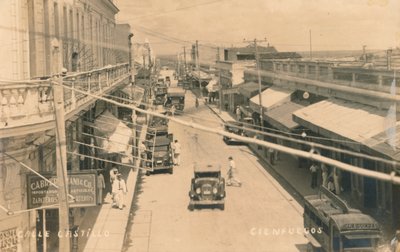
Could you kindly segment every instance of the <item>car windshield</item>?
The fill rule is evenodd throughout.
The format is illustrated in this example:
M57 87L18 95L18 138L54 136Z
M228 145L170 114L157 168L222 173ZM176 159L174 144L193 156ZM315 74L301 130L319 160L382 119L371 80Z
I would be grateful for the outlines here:
M196 172L195 174L195 178L211 178L209 177L217 178L219 177L219 173L217 172Z
M371 248L373 245L373 240L369 238L353 239L349 239L345 237L343 237L343 248Z
M154 151L168 151L168 145L164 145L160 146L156 146L154 147Z

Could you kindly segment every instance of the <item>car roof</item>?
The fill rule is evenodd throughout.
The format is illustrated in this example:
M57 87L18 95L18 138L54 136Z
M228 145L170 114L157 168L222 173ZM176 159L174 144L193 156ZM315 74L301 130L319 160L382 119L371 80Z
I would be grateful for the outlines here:
M194 169L194 172L220 172L221 170L221 166L220 164L202 163L194 163L193 165Z
M161 146L168 145L172 142L171 141L168 137L168 135L160 135L162 136L156 136L155 139L154 143L151 139L150 142L147 144L150 146Z

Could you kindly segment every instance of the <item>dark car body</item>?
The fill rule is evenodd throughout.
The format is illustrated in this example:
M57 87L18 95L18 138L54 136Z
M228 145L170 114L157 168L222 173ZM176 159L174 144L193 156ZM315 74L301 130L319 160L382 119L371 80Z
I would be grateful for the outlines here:
M193 210L196 206L203 205L210 205L219 206L221 210L224 210L225 203L224 200L226 195L225 188L225 179L221 175L221 170L220 165L212 165L208 164L204 165L197 165L197 163L194 167L194 176L191 180L191 185L189 193L190 202L189 203L189 210Z
M174 165L173 162L173 156L171 144L172 140L172 133L167 135L156 136L152 139L147 141L147 158L146 167L149 168L145 175L149 175L153 172L159 170L168 170L169 173L172 174Z

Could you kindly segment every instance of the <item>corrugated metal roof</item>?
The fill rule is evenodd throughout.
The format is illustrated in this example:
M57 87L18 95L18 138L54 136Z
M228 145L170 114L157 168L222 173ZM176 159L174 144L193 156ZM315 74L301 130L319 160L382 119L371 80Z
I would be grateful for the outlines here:
M307 127L316 127L314 130L331 138L331 133L342 138L352 140L359 143L368 148L400 161L400 121L396 121L396 147L394 150L388 143L388 137L386 133L387 123L387 111L370 106L343 100L335 99L328 99L299 110L293 113L295 121Z
M293 121L292 114L294 112L304 107L304 106L301 105L296 103L291 102L287 102L283 104L268 111L264 113L269 123L276 128L283 130L289 130L299 126L298 122Z
M268 110L280 105L286 102L290 102L290 97L293 92L293 91L288 90L275 87L271 87L262 92L261 97L262 95L262 106L266 109ZM256 95L250 99L250 106L257 107L259 106L259 95Z

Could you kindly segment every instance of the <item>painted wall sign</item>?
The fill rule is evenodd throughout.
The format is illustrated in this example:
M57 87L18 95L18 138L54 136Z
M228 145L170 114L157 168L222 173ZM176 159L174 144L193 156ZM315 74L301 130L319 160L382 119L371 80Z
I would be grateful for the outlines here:
M5 231L0 231L0 251L5 252L13 252L18 250L18 243L17 228L11 228L13 229L3 230Z
M71 202L71 198L69 197L70 202L69 207L77 207L96 206L96 181L97 177L95 173L74 173L72 174L68 174L68 185L69 193L75 198L75 202ZM29 209L46 206L50 208L57 208L58 200L58 189L45 180L38 176L30 173L27 177L27 184L28 206ZM57 184L57 177L54 175L42 175L54 183Z

